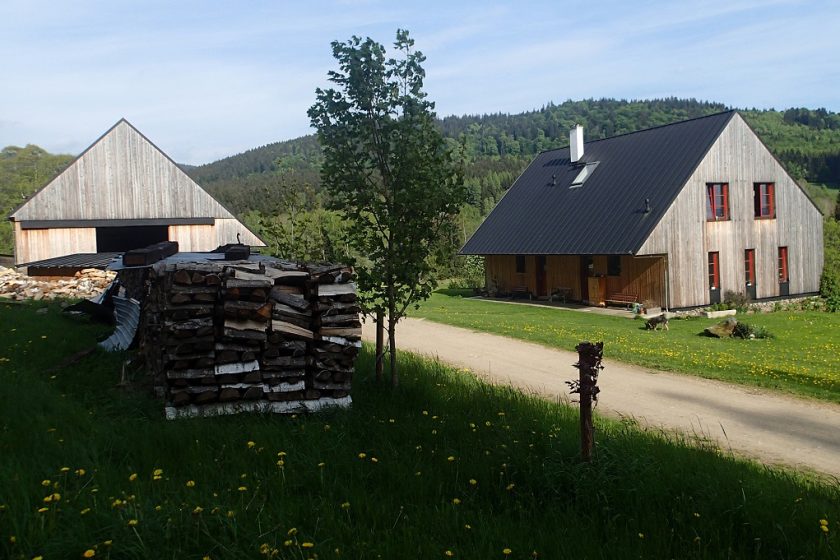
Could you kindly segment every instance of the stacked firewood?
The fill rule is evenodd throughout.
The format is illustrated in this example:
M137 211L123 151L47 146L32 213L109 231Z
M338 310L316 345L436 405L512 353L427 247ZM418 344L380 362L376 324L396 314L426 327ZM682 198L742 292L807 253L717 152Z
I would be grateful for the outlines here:
M311 366L311 385L313 389L337 397L349 395L355 359L361 346L361 323L359 319L360 309L356 300L355 285L349 281L352 279L352 270L342 267L312 267L311 272L316 285L317 312L315 322L320 336L313 344L313 360Z
M288 412L317 409L328 404L348 405L355 358L361 345L359 313L351 269L340 266L306 266L264 258L258 261L183 262L164 260L152 266L149 294L144 305L141 345L155 377L158 390L167 400L167 417L236 412L247 410Z

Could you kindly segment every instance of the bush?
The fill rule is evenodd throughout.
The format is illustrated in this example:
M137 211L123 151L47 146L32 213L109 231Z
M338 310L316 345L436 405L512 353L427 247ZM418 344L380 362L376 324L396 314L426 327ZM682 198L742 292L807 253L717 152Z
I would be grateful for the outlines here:
M747 323L739 321L736 325L732 335L744 339L764 339L775 338L773 334L764 327L751 325Z
M840 222L828 217L824 223L824 268L820 283L820 295L826 299L826 310L834 312L840 311Z
M749 308L750 298L746 293L741 293L730 290L724 293L724 304L728 305L727 309L735 309L740 313L746 312Z
M457 257L454 268L455 276L451 280L449 286L451 288L469 289L478 288L484 288L485 283L484 266L484 257L475 255L470 255L462 257Z

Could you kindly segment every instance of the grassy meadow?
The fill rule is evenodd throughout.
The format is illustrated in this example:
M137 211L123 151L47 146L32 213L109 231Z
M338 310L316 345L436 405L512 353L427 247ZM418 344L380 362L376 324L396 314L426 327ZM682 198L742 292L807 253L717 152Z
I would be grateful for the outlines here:
M104 330L81 319L62 316L56 305L0 305L0 558L258 559L401 558L839 558L840 554L840 488L835 481L822 481L736 459L715 449L697 449L678 439L638 430L635 426L597 418L597 458L591 465L578 461L577 411L479 382L468 374L405 354L400 357L404 385L395 391L371 381L371 355L366 348L357 366L352 408L308 416L250 416L164 421L161 403L150 397L138 364L124 366L128 384L119 384L127 354L95 352L70 364L64 359L91 345Z
M775 338L753 340L712 338L700 335L704 329L722 320L698 318L671 321L669 332L646 330L642 321L633 321L628 318L585 313L544 306L507 304L463 297L467 292L456 290L440 290L411 315L451 325L498 334L571 351L580 340L605 341L605 357L652 368L690 374L788 392L838 403L840 399L840 314L817 312L778 312L738 316L738 319L768 329Z

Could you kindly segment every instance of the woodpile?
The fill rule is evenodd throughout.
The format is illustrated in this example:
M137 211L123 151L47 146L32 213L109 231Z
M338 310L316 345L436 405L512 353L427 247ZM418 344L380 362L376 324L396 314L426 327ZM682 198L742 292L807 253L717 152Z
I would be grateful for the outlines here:
M51 280L38 279L21 274L10 268L0 267L0 298L20 301L25 300L81 299L93 298L106 290L116 276L114 272L95 269L84 269L78 272L74 277Z
M349 406L352 375L360 343L361 327L351 269L338 265L302 265L269 259L254 261L220 261L184 262L164 260L152 266L149 278L149 293L144 304L140 346L155 377L156 390L165 398L167 418L246 411L287 412L316 410L327 405Z

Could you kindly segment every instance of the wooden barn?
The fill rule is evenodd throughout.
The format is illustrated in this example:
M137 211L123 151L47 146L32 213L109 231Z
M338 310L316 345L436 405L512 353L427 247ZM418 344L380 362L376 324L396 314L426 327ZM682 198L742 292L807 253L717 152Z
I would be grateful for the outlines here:
M580 126L570 132L570 147L542 152L521 175L461 250L462 254L485 255L487 286L501 293L527 293L537 297L555 295L592 304L642 302L672 309L717 303L728 290L758 299L818 292L823 262L823 218L819 210L736 111L730 111L586 143Z
M37 192L9 217L14 227L16 264L22 264L71 254L121 252L163 241L177 241L181 251L210 251L221 245L238 242L253 246L264 246L263 242L195 182L171 159L123 118L89 147L61 173Z

